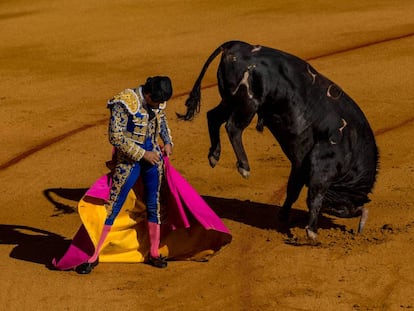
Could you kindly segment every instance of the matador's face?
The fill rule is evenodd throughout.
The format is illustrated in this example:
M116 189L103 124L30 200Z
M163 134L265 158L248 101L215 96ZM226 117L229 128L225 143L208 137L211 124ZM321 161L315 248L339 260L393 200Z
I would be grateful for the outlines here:
M155 102L151 99L151 95L150 93L146 93L145 95L144 93L144 98L149 107L153 109L158 109L160 104L162 103L160 102Z

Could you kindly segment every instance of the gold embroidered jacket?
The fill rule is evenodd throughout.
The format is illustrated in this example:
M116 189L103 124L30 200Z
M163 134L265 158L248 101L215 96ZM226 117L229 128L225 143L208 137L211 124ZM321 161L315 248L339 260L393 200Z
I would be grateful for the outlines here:
M148 112L144 107L145 100L142 93L142 86L135 90L131 89L126 89L108 101L108 106L111 110L111 117L109 127L109 141L114 146L123 154L134 161L139 161L143 156L146 150L143 145L148 143L148 138L151 139L152 146L154 149L158 148L158 137L161 137L164 144L172 144L171 132L168 126L167 118L165 114L166 102L160 104L159 109L152 109L156 116L150 120Z

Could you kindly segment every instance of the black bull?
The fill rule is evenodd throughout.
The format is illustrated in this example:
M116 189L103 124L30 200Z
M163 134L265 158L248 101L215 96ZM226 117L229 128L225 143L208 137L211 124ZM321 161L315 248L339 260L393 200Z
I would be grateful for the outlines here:
M251 122L254 116L258 115L257 130L262 131L264 126L268 128L278 142L291 163L291 169L287 187L287 196L280 213L282 219L288 220L292 204L296 201L304 185L308 186L307 201L309 212L309 221L306 228L307 236L313 240L317 240L317 222L319 213L323 212L340 217L352 217L361 216L357 232L361 233L369 212L363 205L370 201L367 194L372 191L376 178L379 157L374 135L366 118L358 106L341 88L319 73L306 61L284 52L263 46L255 46L241 41L231 41L223 44L214 51L207 60L186 102L187 111L185 115L177 115L182 119L191 120L200 107L200 90L201 82L211 62L222 52L217 74L219 91L222 98L220 104L208 112L207 116L211 145L208 156L210 164L213 168L220 157L220 127L224 123L237 159L238 170L243 177L248 178L250 169L242 141L242 132Z

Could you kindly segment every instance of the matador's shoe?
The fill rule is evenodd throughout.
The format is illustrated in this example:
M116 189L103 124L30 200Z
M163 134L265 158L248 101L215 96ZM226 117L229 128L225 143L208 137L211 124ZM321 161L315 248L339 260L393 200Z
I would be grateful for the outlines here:
M149 256L147 263L155 267L160 268L166 268L168 264L167 261L167 257L160 255L159 257L155 257Z
M78 274L87 274L91 273L94 268L99 264L99 257L97 260L92 263L86 262L76 267L75 270Z

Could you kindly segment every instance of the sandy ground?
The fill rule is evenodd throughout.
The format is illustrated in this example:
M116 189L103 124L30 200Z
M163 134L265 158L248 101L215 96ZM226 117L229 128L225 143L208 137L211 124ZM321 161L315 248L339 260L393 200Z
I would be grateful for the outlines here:
M413 141L414 127L414 2L410 0L288 1L272 0L242 1L137 1L81 0L74 1L26 0L0 1L0 113L1 135L0 168L0 303L2 310L405 310L414 309L414 159ZM370 217L363 235L354 234L358 220L321 217L319 234L322 245L297 247L284 243L285 236L274 218L284 199L289 163L268 131L257 133L253 124L245 132L244 139L252 170L250 180L244 180L235 170L235 157L223 131L223 156L215 170L209 167L207 157L209 144L205 113L220 101L214 79L217 63L213 63L203 83L201 114L192 122L177 121L174 112L184 112L184 100L207 57L221 42L237 39L285 50L310 61L313 66L338 84L359 103L374 129L381 154L380 173L369 205ZM143 264L100 264L91 275L82 276L72 272L50 271L46 266L54 255L61 253L80 224L75 204L93 181L107 171L104 162L109 159L111 150L107 137L107 117L106 100L124 88L137 86L149 75L168 75L173 79L175 94L168 107L170 123L175 140L174 165L218 213L233 234L233 241L208 263L186 262L171 262L167 270L159 270ZM303 236L308 215L303 192L295 206L292 232Z

